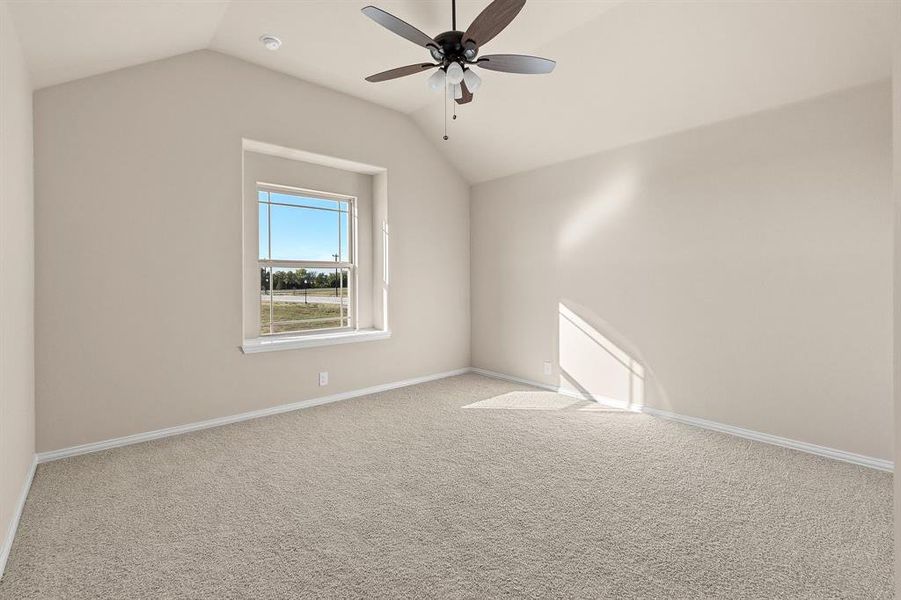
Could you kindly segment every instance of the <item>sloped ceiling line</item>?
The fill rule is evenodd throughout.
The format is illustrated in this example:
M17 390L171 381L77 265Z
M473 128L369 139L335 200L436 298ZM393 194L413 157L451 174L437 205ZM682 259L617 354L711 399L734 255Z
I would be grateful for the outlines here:
M367 2L257 0L253 1L62 0L55 2L16 2L9 5L37 88L43 87L204 48L215 50L406 113L470 182L479 182L891 77L892 3L878 0L827 2L737 0L733 2L530 0L512 25L489 44L489 52L539 54L559 61L552 75L526 76L481 71L484 83L474 102L458 109L459 118L450 124L450 140L443 142L443 99L427 90L425 74L373 85L362 80L365 75L424 60L422 49L387 32L358 12ZM450 28L449 0L371 0L375 4L433 35ZM458 0L458 26L465 27L489 0ZM278 35L284 43L278 53L264 49L258 39L264 32Z

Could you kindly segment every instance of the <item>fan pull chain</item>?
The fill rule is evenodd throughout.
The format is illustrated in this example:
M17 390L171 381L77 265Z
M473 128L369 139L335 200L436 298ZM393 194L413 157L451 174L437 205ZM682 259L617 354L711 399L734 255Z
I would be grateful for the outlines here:
M443 138L446 142L449 139L447 133L447 109L447 82L445 83L446 87L444 97L444 134Z

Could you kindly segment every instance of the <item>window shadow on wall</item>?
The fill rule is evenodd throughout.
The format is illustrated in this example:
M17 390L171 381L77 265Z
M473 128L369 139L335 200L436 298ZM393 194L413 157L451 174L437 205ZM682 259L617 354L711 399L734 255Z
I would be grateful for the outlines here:
M640 362L600 332L571 308L562 303L558 303L558 332L559 350L558 361L563 387L569 387L585 398L621 409L637 410L645 403L645 368Z

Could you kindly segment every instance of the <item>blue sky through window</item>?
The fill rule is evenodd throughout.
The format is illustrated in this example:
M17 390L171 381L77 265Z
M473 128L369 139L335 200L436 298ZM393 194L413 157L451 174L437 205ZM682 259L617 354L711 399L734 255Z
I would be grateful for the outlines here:
M335 254L339 254L340 261L348 261L348 203L259 191L259 255L261 259L286 260L335 261ZM293 205L287 206L266 203L267 195L275 202ZM340 209L341 213L330 210L319 210L310 207ZM271 236L271 256L268 255Z

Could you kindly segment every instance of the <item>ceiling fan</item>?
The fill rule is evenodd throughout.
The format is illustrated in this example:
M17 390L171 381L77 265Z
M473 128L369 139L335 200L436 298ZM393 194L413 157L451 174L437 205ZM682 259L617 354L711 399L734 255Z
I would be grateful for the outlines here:
M481 48L508 26L523 8L527 0L495 0L482 11L464 32L456 30L456 1L452 0L452 30L441 33L432 38L406 22L374 6L368 6L362 9L363 14L394 33L429 50L434 63L419 63L396 68L366 77L368 82L381 82L435 69L439 69L428 79L429 87L436 91L446 87L449 98L453 98L459 104L470 103L482 80L470 67L475 66L485 69L510 73L531 74L551 73L555 66L555 61L537 57L511 54L479 55Z

